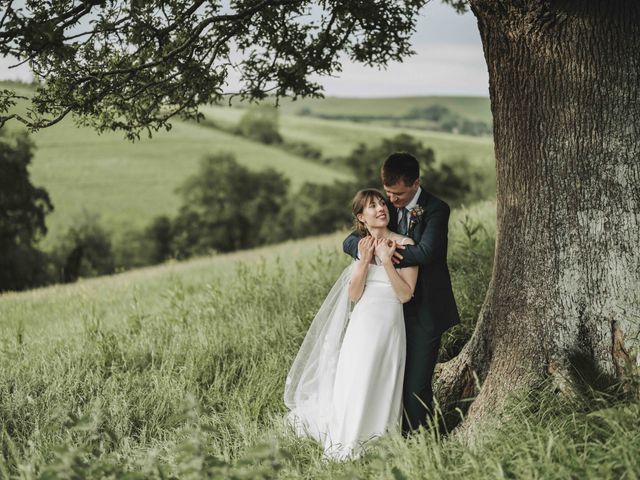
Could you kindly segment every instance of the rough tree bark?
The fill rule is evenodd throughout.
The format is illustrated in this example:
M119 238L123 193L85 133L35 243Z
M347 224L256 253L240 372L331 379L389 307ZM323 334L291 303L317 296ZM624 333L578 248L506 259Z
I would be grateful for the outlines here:
M495 260L492 279L473 337L458 356L441 367L435 390L441 405L452 405L462 398L475 396L466 415L466 427L498 412L514 387L530 387L549 375L561 391L572 392L575 371L596 372L612 380L620 379L638 347L640 330L640 4L631 0L519 1L471 0L472 9L477 18L489 72L497 173L497 223Z

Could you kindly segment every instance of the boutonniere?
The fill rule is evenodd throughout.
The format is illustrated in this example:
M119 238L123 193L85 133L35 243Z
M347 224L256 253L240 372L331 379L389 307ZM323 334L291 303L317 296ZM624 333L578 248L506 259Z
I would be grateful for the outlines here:
M417 205L411 209L409 213L409 221L408 230L409 236L417 224L421 221L424 214L424 210L421 205Z

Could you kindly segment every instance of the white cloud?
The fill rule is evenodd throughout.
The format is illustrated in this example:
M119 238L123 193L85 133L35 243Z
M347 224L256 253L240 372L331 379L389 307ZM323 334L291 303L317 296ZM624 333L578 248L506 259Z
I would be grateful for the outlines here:
M417 54L402 63L391 63L385 71L375 68L349 62L344 64L343 72L336 78L326 78L319 80L325 86L325 94L333 96L355 96L360 97L436 95L479 95L488 96L488 74L481 47L477 45L455 45L435 44L415 47Z
M321 81L325 88L325 94L335 96L406 96L429 95L477 95L488 96L488 75L480 38L475 17L469 12L462 15L458 14L448 5L431 1L420 12L412 42L416 55L408 58L402 63L391 63L386 70L380 70L347 61L343 63L343 71L338 78L328 78Z

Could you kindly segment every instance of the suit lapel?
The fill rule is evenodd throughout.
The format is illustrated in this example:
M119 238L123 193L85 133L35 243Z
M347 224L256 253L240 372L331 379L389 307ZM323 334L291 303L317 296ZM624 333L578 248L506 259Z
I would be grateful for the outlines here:
M397 208L386 199L385 201L389 210L389 216L390 218L388 228L392 231L397 233L398 229L398 221ZM425 220L424 214L422 219L415 227L412 232L411 236L416 243L417 243L423 232ZM423 188L418 198L417 204L423 207L426 213L426 205L428 202L430 194Z
M389 221L388 228L392 231L397 233L397 209L387 200L384 201L386 202L389 212Z
M418 243L421 237L424 230L426 213L426 205L429 199L429 193L423 188L418 198L417 205L422 206L425 212L420 220L416 225L412 232L411 236L414 242Z

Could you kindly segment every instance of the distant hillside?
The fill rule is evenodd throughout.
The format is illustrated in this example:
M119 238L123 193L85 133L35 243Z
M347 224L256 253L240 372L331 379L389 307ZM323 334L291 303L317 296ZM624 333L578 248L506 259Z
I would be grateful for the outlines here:
M77 127L70 118L55 126L32 135L37 148L31 170L34 183L48 189L56 210L47 218L49 233L45 240L45 248L67 229L83 211L100 214L102 223L114 232L143 227L156 215L175 213L181 202L174 189L196 171L199 160L205 155L223 150L233 152L241 163L253 169L272 167L286 174L291 180L294 189L305 181L328 183L349 178L347 170L305 159L276 147L268 146L233 135L207 125L174 121L172 131L157 133L152 140L145 138L133 144L123 139L122 133L97 134L91 129ZM301 105L324 111L337 111L338 105L357 107L359 112L378 111L381 105L392 111L394 105L427 105L430 97L418 99L371 99L372 105L361 99L328 99L326 108L320 99L283 103L280 118L280 132L286 141L303 142L321 151L323 158L347 156L359 143L373 144L403 132L413 135L435 150L437 162L463 157L488 169L494 169L492 138L457 135L413 129L401 129L384 126L299 116L294 114ZM207 119L228 127L235 125L244 113L244 109L223 107L204 107ZM432 97L447 100L447 105L469 110L478 109L485 99L463 99ZM21 94L29 94L28 85L0 82L0 88L18 88ZM17 108L23 112L26 107L24 101ZM14 121L8 128L20 128Z
M494 158L492 137L475 137L408 128L396 128L387 126L336 120L329 120L288 114L284 107L280 119L280 130L284 138L292 141L305 142L321 150L325 157L347 156L360 142L369 145L377 144L382 138L389 138L402 133L407 133L419 139L426 145L434 149L437 161L446 161L454 157L465 156L474 163L488 164L493 168ZM236 124L245 112L243 108L213 107L204 107L203 112L208 119L227 128Z
M233 152L240 163L256 170L271 167L290 177L294 189L305 181L328 183L349 178L347 174L274 148L193 123L175 120L171 132L159 132L151 139L145 138L135 143L127 142L121 133L108 133L99 135L89 128L77 127L70 117L56 125L31 135L36 147L34 161L31 168L32 180L36 185L45 187L50 193L55 209L47 219L49 233L44 244L50 244L52 240L66 229L83 210L100 214L103 222L111 229L120 230L126 227L144 227L155 215L175 213L181 201L175 193L176 187L197 170L199 160L205 155L221 151ZM28 94L27 86L19 85L21 94ZM0 83L0 88L13 88L13 84ZM18 123L12 122L9 129L21 128ZM22 101L17 108L24 112L26 105Z
M283 101L281 106L283 113L297 114L307 108L315 113L326 115L350 115L375 116L379 115L398 116L406 115L414 109L421 109L439 105L443 106L456 113L473 120L491 122L492 118L489 97L457 97L435 96L418 97L370 98L351 98L329 97L322 99L301 99L294 101Z
M329 97L322 99L300 99L295 101L284 99L280 101L280 110L283 114L329 120L339 120L381 126L443 132L476 136L491 136L493 132L489 98L485 97L452 97L426 96L420 97L373 98L349 98ZM249 106L241 102L234 102L234 107L242 109ZM275 100L267 100L263 103L272 104Z

